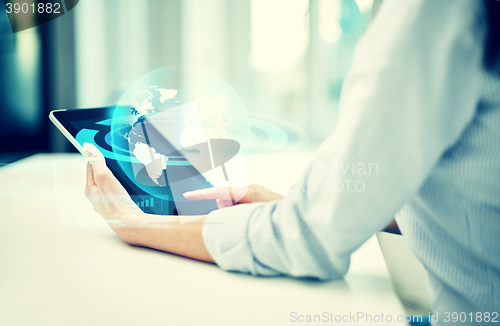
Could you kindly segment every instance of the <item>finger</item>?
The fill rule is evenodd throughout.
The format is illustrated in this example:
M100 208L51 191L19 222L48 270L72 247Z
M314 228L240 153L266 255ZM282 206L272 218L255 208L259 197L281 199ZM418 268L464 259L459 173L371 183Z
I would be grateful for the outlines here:
M96 185L94 180L94 176L91 164L87 162L86 175L86 176L85 197L90 198L92 191Z
M94 191L93 190L97 188L96 184L95 184L93 172L92 167L90 163L87 163L86 176L85 196L90 200L90 198L92 195Z
M83 145L83 149L84 149L88 157L89 162L93 165L100 164L98 163L105 162L104 157L102 154L96 146L90 143L84 143Z
M100 151L92 144L88 143L84 143L83 147L89 157L89 161L92 166L93 175L94 183L99 186L108 182L114 182L115 178L114 176L106 165L104 157Z
M94 186L97 184L95 184L94 175L93 171L92 166L89 162L87 162L86 179L86 184L87 188L91 188L89 187Z
M225 200L217 199L216 202L219 209L228 207L233 206L233 202L230 200Z
M190 191L183 194L186 199L191 200L203 200L212 199L231 200L231 196L229 191L227 188L221 187L213 187L215 188L199 189L201 190Z
M241 186L239 187L231 187L233 198L236 203L249 203L253 202L252 198L252 194L249 191L249 187L247 186Z

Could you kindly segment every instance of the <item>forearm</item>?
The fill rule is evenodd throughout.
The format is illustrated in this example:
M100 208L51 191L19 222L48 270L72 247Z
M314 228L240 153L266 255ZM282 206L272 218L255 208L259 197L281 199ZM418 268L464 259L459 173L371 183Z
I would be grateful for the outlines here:
M104 157L94 145L85 142L84 148L90 160L87 165L86 196L92 203L96 211L103 216L113 230L124 240L130 244L152 248L204 261L213 262L212 258L205 246L202 235L202 229L205 216L198 216L198 219L186 224L181 224L178 216L170 216L152 215L143 213L132 200L125 189L114 176L106 165Z
M130 218L121 222L122 227L116 227L112 229L125 241L133 245L147 247L207 262L214 262L203 241L202 232L203 223L205 216L197 220L184 224L180 224L178 216L164 216L145 214L141 214L141 216Z

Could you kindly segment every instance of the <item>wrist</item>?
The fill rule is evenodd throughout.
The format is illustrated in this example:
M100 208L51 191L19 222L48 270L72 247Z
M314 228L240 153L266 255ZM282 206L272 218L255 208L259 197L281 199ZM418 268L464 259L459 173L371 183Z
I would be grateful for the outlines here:
M145 218L147 214L146 214L140 210L133 212L129 212L126 214L117 214L116 223L111 224L111 227L116 234L122 239L128 243L132 245L141 246L141 236L142 232L147 225Z

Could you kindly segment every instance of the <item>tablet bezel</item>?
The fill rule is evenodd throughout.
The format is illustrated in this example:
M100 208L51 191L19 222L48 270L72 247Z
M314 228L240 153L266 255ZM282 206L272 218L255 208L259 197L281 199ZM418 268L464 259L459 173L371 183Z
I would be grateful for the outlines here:
M69 110L65 109L61 109L59 110L54 110L50 112L49 117L49 118L59 131L63 132L62 133L79 152L87 158L85 151L82 146L78 143L74 136L71 133L71 132L66 129L65 125L58 120L61 119L55 116L62 112L76 111L80 111L95 110L93 109L77 109ZM72 127L70 123L66 124L71 128Z

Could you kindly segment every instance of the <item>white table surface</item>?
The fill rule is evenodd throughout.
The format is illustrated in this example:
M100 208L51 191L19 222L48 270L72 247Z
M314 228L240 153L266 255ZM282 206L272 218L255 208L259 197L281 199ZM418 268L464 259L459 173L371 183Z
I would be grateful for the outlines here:
M377 315L403 315L403 309L395 295L377 242L374 237L353 254L350 270L344 280L327 282L279 277L267 278L224 272L215 265L200 262L158 251L130 246L115 235L84 197L85 161L79 154L39 154L0 169L0 315L0 325L296 325L290 318L290 313L295 312L299 315L314 315L326 312L338 315L361 312ZM286 168L288 162L304 165L308 156L295 154L249 155L247 162L249 180L282 192L286 191L298 173ZM360 319L355 325L372 324Z

